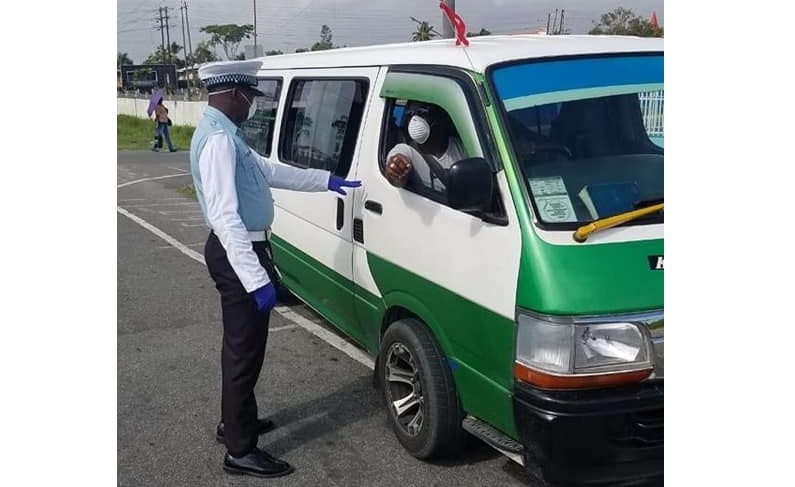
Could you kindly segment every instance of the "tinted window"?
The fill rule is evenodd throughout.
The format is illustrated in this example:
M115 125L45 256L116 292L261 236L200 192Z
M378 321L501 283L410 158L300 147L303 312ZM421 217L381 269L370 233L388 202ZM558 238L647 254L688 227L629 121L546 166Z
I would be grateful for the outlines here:
M293 81L287 107L284 126L281 137L281 160L300 167L324 169L340 175L346 175L349 170L360 126L367 90L367 82L359 80L310 80L302 79Z

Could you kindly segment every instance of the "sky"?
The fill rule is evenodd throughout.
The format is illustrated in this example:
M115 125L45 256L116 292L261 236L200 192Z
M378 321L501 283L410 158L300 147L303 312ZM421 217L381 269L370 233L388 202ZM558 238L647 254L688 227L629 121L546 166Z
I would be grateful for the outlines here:
M442 33L442 15L438 0L186 0L191 42L193 47L210 37L199 31L202 26L214 24L253 24L256 2L258 43L266 50L277 49L287 53L299 48L307 48L319 40L321 26L326 23L332 30L334 44L352 46L408 41L416 26L411 17L427 21ZM564 27L575 33L587 33L602 14L620 6L631 9L638 15L648 18L655 10L660 25L664 25L663 0L456 0L456 10L466 23L468 32L485 28L498 35L545 28L549 13L554 17L556 9L564 11ZM170 41L183 45L182 0L117 0L117 51L125 53L136 63L143 62L161 43L161 33L156 29L159 7L168 7Z

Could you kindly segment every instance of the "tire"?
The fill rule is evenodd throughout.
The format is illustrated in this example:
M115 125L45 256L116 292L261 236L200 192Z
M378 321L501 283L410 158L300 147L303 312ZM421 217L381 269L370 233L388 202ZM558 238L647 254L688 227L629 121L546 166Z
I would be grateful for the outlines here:
M459 402L451 372L444 356L430 331L420 322L414 319L402 319L391 324L384 335L377 363L378 378L384 397L389 420L395 435L404 448L417 459L428 459L452 454L466 445L466 434L461 425L464 416Z

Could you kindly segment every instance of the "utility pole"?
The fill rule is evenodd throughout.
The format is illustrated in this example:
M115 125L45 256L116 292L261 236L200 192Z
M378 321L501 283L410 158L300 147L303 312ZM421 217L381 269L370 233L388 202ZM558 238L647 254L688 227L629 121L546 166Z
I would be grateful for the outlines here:
M185 64L187 68L188 62L188 51L186 43L185 20L183 10L183 6L180 6L181 21L183 41L183 47Z
M254 45L253 50L253 57L257 58L257 19L256 12L257 14L256 0L253 0L254 17L253 28Z
M163 60L163 64L166 64L166 60L165 58L166 54L165 47L165 36L163 24L163 7L158 8L159 20L159 24L158 29L161 34L161 56Z
M188 44L188 48L190 52L190 56L193 60L192 46L190 34L190 30L188 14L188 9L187 2L183 1L184 8L185 12L185 19L187 31Z
M447 38L455 38L455 32L452 24L443 11L442 13L442 37ZM455 12L455 0L443 0L446 5L450 8L452 12Z
M168 9L168 7L163 7L165 14L166 41L168 56L169 63L172 63L172 59L171 44L169 32Z

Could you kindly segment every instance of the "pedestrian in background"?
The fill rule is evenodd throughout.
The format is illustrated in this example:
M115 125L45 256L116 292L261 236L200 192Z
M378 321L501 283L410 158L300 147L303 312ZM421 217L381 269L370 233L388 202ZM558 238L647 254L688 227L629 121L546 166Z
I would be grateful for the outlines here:
M168 115L168 109L163 104L163 100L161 97L154 110L156 127L155 130L155 140L153 141L152 150L158 153L158 149L163 146L164 139L171 153L176 151L173 145L170 135L170 127L172 123Z

